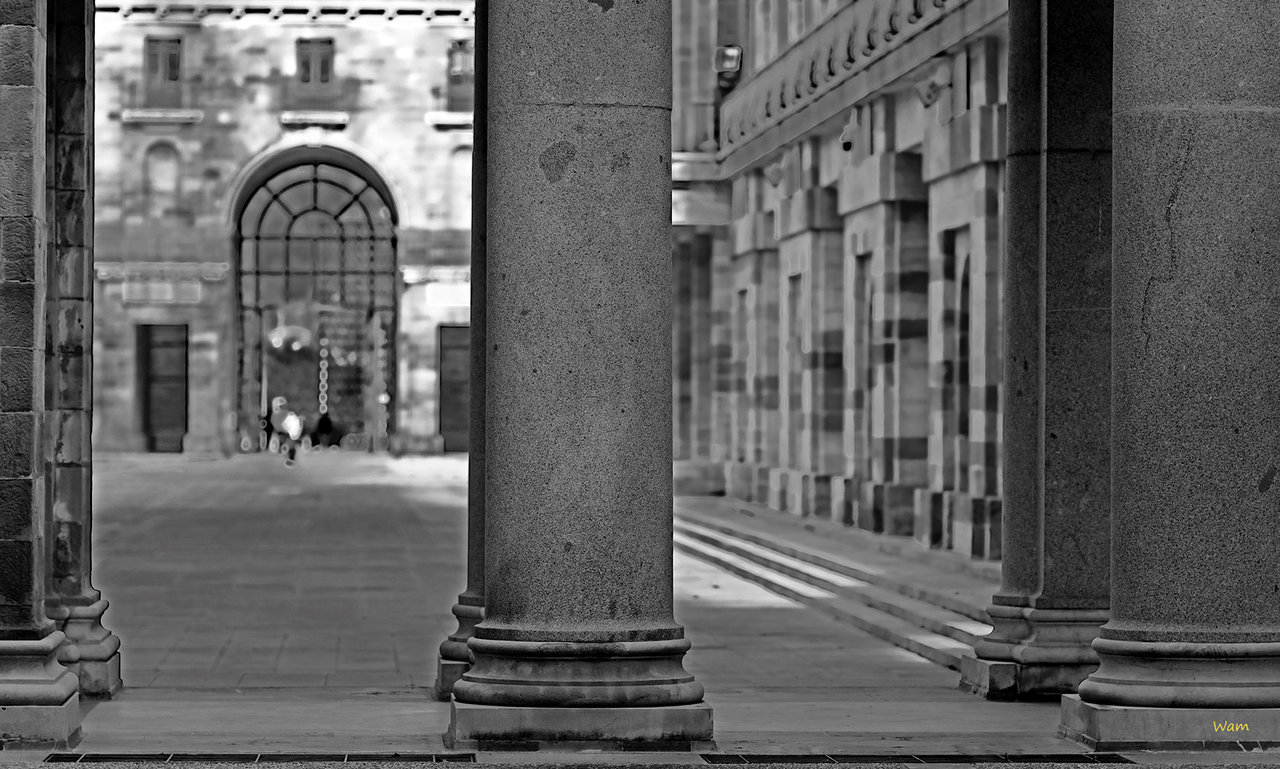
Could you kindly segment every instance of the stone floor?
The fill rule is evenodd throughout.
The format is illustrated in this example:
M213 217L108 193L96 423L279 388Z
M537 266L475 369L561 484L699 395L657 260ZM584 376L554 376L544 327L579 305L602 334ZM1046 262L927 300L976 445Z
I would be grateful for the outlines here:
M438 643L455 625L449 609L463 585L466 461L460 456L396 459L344 453L310 454L291 470L275 458L106 455L95 459L95 583L111 602L105 623L121 637L126 690L112 701L87 702L80 752L439 752L449 706L429 698ZM957 674L698 561L676 555L676 613L694 643L686 665L705 686L714 711L719 752L786 754L1082 753L1084 748L1056 737L1056 703L989 703L959 692ZM1263 759L1263 754L1224 753L1215 755L1125 754L1141 762L1202 760L1221 763ZM5 751L4 760L39 760L43 752ZM665 754L661 763L702 763L696 755ZM481 761L528 762L528 756L491 753ZM621 754L607 761L641 763L655 756ZM604 756L561 755L555 761L605 760Z

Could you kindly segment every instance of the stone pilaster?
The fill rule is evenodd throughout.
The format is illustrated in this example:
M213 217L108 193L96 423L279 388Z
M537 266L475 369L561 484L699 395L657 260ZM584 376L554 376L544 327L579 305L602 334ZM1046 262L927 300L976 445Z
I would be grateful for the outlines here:
M454 684L471 665L471 656L467 644L484 615L485 596L486 366L486 276L488 136L487 80L488 74L487 56L488 46L487 3L479 2L475 9L475 59L472 150L472 203L470 284L471 288L470 341L470 377L468 444L468 478L466 586L451 611L458 620L458 628L440 645L434 693L438 699L449 700Z
M927 390L928 207L926 190L921 181L921 155L894 148L895 97L884 97L860 107L859 134L851 164L842 171L839 184L838 211L844 220L848 291L846 297L848 406L844 434L846 469L832 515L871 531L904 534L912 533L915 489L925 485L928 429Z
M1000 230L1004 110L999 91L1001 52L995 37L976 38L949 59L953 71L951 91L929 108L924 123L923 178L929 189L930 244L929 315L929 485L916 494L914 535L921 543L983 557L998 555L1000 497L998 480L1001 343L998 307L1002 247Z
M836 212L836 191L817 185L816 142L807 142L798 148L799 181L779 203L776 219L780 266L779 278L780 400L783 413L781 443L783 453L776 477L782 482L778 500L782 508L799 515L828 515L831 508L831 481L843 471L842 421L843 403L843 273L841 221Z
M491 741L620 745L666 741L690 747L711 737L711 710L682 661L690 643L672 616L670 176L671 6L663 3L565 6L552 0L491 0L486 37L492 48L522 55L490 58L488 89L489 208L503 212L487 231L486 352L486 614L468 643L475 662L454 686L447 745L483 747Z
M1207 0L1178 0L1156 4L1114 4L1114 175L1111 434L1111 614L1093 644L1101 666L1062 701L1062 732L1089 745L1167 749L1245 744L1280 745L1280 548L1276 547L1277 478L1280 450L1280 335L1280 224L1274 206L1280 195L1280 157L1274 150L1280 129L1274 69L1259 64L1276 58L1280 9L1269 5L1229 7ZM1202 52L1191 59L1178 52Z
M778 427L779 422L778 337L778 253L773 211L765 210L766 183L761 172L750 172L734 181L732 203L736 216L730 227L732 234L731 257L723 269L728 276L730 316L735 415L730 464L726 464L726 494L743 500L764 503L769 499L770 470L775 468L780 454Z
M961 687L991 699L1070 692L1098 664L1089 644L1107 617L1110 498L1109 455L1110 407L1111 237L1110 75L1112 2L1095 0L1068 8L1047 2L1011 5L1008 158L1008 256L1005 293L1006 323L1003 580L988 610L995 630L976 646L976 658L964 661Z
M0 736L3 742L71 745L79 739L80 712L77 677L56 660L66 636L47 617L44 604L49 570L50 541L47 520L43 429L45 421L45 326L49 211L46 207L46 61L49 26L45 3L34 0L0 6L0 100L4 105L6 130L0 132L0 565Z
M44 450L46 502L52 512L52 569L45 611L67 637L58 659L78 675L82 694L108 698L122 687L118 637L102 626L102 617L109 604L92 585L92 478L91 433L92 418L93 240L93 4L74 0L52 8L47 61L47 206L53 214L49 220L46 350L46 432Z

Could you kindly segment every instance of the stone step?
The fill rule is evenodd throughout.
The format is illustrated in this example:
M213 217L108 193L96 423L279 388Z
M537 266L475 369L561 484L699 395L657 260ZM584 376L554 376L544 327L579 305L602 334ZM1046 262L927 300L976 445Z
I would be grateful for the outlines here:
M842 536L837 543L827 539L825 548L819 549L823 531L812 526L796 529L795 522L782 517L763 517L760 524L754 525L748 520L734 520L730 523L708 517L676 514L677 523L696 524L740 541L767 548L777 553L899 593L904 596L945 609L988 627L987 606L993 593L998 589L999 581L952 570L949 566L916 559L909 560L861 546L854 540ZM932 552L927 555L951 555Z
M681 552L709 563L837 620L957 672L964 657L973 655L971 645L947 636L926 630L917 624L872 607L861 601L837 592L846 589L828 581L828 587L819 586L820 579L811 575L806 579L797 578L693 537L678 528L674 534L674 547ZM801 570L795 569L791 574L804 574Z
M779 552L771 547L743 540L700 523L682 520L676 522L676 529L685 535L725 552L739 556L775 573L780 573L813 586L862 603L873 609L909 622L921 629L956 640L970 647L991 630L991 626L934 604L905 595L884 585L889 581L884 576L851 567L847 570L839 570Z

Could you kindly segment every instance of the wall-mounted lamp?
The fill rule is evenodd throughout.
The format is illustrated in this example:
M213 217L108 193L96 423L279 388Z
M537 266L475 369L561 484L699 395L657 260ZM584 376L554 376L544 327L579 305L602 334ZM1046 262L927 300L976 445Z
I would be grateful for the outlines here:
M923 105L927 108L937 102L944 90L952 86L952 69L949 61L944 59L937 64L931 76L916 83L914 88Z
M735 44L727 46L720 46L715 49L713 57L713 67L717 75L717 83L722 96L727 93L735 87L741 75L741 69L743 49Z

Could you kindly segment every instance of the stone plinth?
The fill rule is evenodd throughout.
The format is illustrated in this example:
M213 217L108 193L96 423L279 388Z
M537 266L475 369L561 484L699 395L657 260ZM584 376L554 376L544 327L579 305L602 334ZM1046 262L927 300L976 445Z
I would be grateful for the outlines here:
M72 747L80 740L80 709L77 675L58 663L58 653L65 641L63 633L55 631L36 640L20 640L0 641L0 743L9 749L24 747Z
M520 708L462 704L455 704L445 742L446 747L456 750L515 749L528 748L572 750L714 750L712 709L705 704L670 707L642 707L612 708L608 707Z
M1280 708L1162 708L1101 705L1083 702L1078 694L1062 696L1059 736L1078 741L1097 751L1136 750L1160 750L1164 751L1216 749L1238 751L1243 747L1247 749L1280 747Z
M45 612L63 629L66 641L59 651L59 661L78 676L80 693L89 696L107 698L114 696L122 687L120 651L120 639L102 626L102 618L109 604L105 599L99 599L87 605L48 605Z

